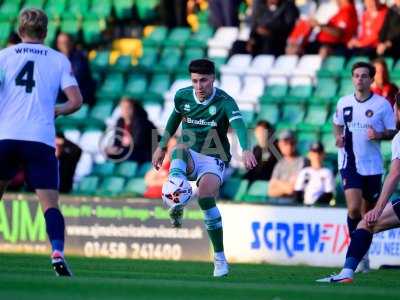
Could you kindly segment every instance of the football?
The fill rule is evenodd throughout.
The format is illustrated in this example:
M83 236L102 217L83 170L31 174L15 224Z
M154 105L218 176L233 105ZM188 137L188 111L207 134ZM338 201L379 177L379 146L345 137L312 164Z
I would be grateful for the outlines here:
M169 207L173 207L176 205L184 205L188 202L191 197L192 193L192 189L188 181L183 178L174 177L169 179L163 184L162 191L162 198L164 203Z

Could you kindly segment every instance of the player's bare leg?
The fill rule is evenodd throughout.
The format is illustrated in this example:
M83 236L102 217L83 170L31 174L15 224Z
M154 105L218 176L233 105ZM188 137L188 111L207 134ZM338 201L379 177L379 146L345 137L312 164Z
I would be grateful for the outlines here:
M53 268L57 276L73 276L67 265L64 258L65 223L63 216L59 210L58 201L59 195L57 190L53 190L37 189L36 193L38 197L45 217L47 234L48 234L52 249L52 256L51 254Z
M216 199L220 186L220 179L216 174L207 173L200 178L199 183L198 196L199 194L199 206L203 211L205 219L205 225L214 249L214 277L226 276L229 271L227 262L225 257L223 243L223 232L221 215L216 205Z

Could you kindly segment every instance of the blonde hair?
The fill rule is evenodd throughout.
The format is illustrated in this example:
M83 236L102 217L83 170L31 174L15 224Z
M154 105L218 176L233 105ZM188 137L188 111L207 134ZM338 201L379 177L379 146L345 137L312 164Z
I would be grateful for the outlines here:
M20 37L26 36L32 38L44 39L46 37L47 31L48 20L47 16L43 10L35 8L26 8L21 11L19 17L19 22L18 33Z

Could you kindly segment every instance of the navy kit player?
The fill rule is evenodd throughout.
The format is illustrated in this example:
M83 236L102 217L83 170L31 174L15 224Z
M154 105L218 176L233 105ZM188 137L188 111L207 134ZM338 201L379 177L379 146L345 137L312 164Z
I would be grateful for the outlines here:
M343 268L339 274L317 280L319 282L329 282L348 283L352 282L355 269L367 252L372 242L373 234L379 232L396 227L400 227L400 199L396 199L391 202L389 200L400 181L400 133L397 134L392 141L392 159L389 173L386 178L376 206L365 215L362 221L358 224L357 228L352 234L351 242L346 255L346 259ZM397 94L395 108L397 119L399 121L400 113L400 94Z
M46 223L46 228L52 248L52 264L57 276L72 276L64 259L64 234L65 228L64 219L58 207L58 164L55 154L55 131L54 120L56 116L69 114L79 109L82 103L82 97L68 60L64 55L43 45L46 36L48 19L45 13L38 9L24 9L19 16L19 25L18 32L23 42L0 51L0 200L8 183L14 176L19 166L23 167L28 185L35 190L43 210ZM56 106L56 98L60 86L67 96L67 102Z
M390 139L396 134L395 120L393 110L389 103L386 99L371 92L370 88L375 74L375 69L370 63L358 62L352 66L352 79L355 90L354 94L344 96L338 101L336 113L334 117L334 124L336 143L338 150L338 166L341 174L348 211L347 223L350 235L355 230L363 215L374 207L380 193L383 170L383 161L380 149L380 140ZM367 271L369 267L367 256L361 265L360 271Z

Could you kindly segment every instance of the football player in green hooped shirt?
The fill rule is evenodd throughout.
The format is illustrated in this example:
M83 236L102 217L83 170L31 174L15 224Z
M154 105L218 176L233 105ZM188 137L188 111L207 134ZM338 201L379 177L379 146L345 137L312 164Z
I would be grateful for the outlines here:
M182 121L182 134L179 144L173 149L171 156L170 177L180 177L191 180L197 180L198 188L199 205L204 213L206 227L214 249L214 276L218 277L228 275L228 266L224 253L222 223L221 216L216 204L216 198L223 180L224 167L230 160L230 147L227 137L227 132L230 125L236 130L243 151L242 158L246 169L253 169L257 163L255 158L248 145L247 130L237 105L233 99L222 90L214 87L215 73L214 63L206 59L192 60L188 67L192 82L192 86L180 90L176 93L174 101L174 110L169 119L163 136L153 156L153 165L158 170L161 166L166 153L166 146L169 139L175 132ZM183 206L175 206L169 211L174 227L180 227L183 213Z

